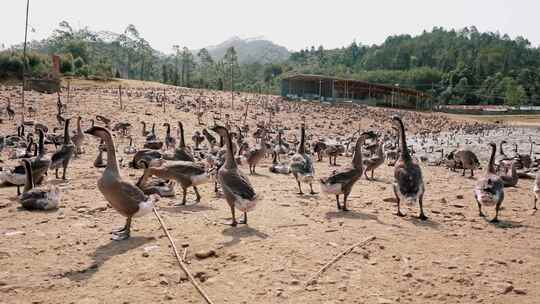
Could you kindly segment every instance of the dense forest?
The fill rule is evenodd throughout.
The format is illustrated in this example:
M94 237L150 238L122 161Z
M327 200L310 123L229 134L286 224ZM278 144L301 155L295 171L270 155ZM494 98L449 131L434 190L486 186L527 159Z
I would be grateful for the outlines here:
M74 30L69 23L63 21L49 38L28 43L29 51L26 64L28 73L33 76L41 76L49 71L51 63L50 54L59 54L61 58L61 72L65 75L99 78L121 78L157 81L173 85L228 90L234 85L235 90L278 93L281 76L296 73L322 74L415 88L430 93L438 104L479 104L540 105L540 49L521 36L515 39L493 32L479 32L474 26L457 31L437 27L418 36L402 35L388 37L381 45L368 46L353 42L349 46L336 49L326 49L322 46L307 48L291 54L288 60L271 63L239 63L238 55L234 47L230 47L222 58L213 58L208 50L204 48L195 52L185 46L173 45L174 54L164 54L152 48L132 24L122 33L94 32L86 28ZM0 78L21 77L23 65L21 45L0 52Z

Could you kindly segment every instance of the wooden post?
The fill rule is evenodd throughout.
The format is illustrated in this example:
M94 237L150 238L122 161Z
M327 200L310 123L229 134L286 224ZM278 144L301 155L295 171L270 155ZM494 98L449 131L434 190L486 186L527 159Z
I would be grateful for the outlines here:
M26 14L25 29L25 34L23 50L23 56L22 77L22 96L21 94L22 99L21 120L21 124L24 124L25 102L25 88L24 90L25 84L26 60L27 40L28 19L29 13L29 1L31 0L27 0Z
M166 90L167 89L163 88L163 99L162 103L163 113L167 112L166 111L165 109L166 107Z
M231 107L233 111L234 109L234 69L234 65L232 61L231 64Z
M122 98L122 87L123 86L119 85L119 99L120 107L121 111L123 109Z

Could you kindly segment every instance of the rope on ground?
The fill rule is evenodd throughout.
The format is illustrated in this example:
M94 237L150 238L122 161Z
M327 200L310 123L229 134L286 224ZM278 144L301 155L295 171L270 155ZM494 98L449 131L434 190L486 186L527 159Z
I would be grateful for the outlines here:
M375 236L371 236L363 241L355 244L348 248L344 251L339 254L333 259L325 265L306 282L306 286L315 284L318 277L324 272L332 265L344 256L350 253L354 248L363 246L367 244L376 239L376 237Z
M201 287L197 283L187 267L182 260L179 254L176 246L163 221L156 208L154 206L153 211L158 220L160 224L162 229L168 238L172 247L176 259L178 263L181 268L186 274L188 278L195 288L205 300L209 304L213 304L213 303Z

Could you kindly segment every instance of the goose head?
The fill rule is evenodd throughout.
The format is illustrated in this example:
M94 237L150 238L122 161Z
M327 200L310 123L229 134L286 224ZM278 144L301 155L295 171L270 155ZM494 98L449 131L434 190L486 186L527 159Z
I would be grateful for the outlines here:
M228 136L228 131L225 127L217 125L215 125L209 128L209 129L214 132L219 134L221 136Z
M111 137L111 133L106 128L98 126L94 126L84 131L85 134L88 134L97 137L102 138Z

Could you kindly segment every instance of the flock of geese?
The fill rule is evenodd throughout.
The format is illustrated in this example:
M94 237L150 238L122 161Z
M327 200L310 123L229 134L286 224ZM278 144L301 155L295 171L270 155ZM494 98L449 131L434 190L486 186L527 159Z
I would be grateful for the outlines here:
M435 150L433 145L448 146L456 132L443 136L432 132L423 134L419 132L408 142L404 123L418 119L405 111L401 116L377 112L379 116L390 122L395 132L357 131L346 139L317 139L307 134L310 130L303 118L292 138L284 138L286 129L274 127L271 122L272 114L250 134L248 125L238 126L226 119L224 123L215 119L213 125L193 133L191 146L186 143L184 125L179 121L176 136L171 131L171 124L164 122L165 135L162 140L157 134L156 123L149 128L145 122L141 122L141 135L145 141L141 148L136 146L130 133L133 127L129 122L119 122L113 125L111 120L101 115L88 119L92 126L83 131L81 124L83 117L77 115L75 134L70 133L70 118L65 118L66 108L59 96L57 104L57 121L64 133L57 133L57 127L51 133L46 125L37 123L19 125L16 133L0 136L0 150L10 150L9 158L20 159L20 165L12 168L2 167L0 173L0 184L17 186L17 196L23 208L31 210L50 210L58 207L61 193L59 187L45 182L48 173L54 170L56 179L67 180L71 163L85 152L84 146L88 144L88 135L99 140L94 168L105 168L97 182L98 189L112 208L127 219L122 228L113 231L113 240L129 239L132 219L150 213L161 197L174 197L176 184L182 188L183 196L179 205L186 205L188 190L193 189L196 204L202 200L198 187L213 182L215 193L222 192L231 212L231 226L248 223L248 213L254 209L261 196L250 181L249 176L257 174L256 169L265 158L273 159L268 171L277 174L292 174L296 182L299 194L303 195L302 185L308 185L310 195L316 194L313 185L318 183L322 192L335 197L337 209L342 212L348 211L347 200L356 182L364 176L368 180L374 180L375 170L388 161L394 168L394 190L397 216L405 216L400 208L403 202L418 205L420 221L428 220L423 205L425 189L421 164L426 161L435 165L445 165L452 170L470 170L471 178L480 166L479 158L471 150L457 147L446 154L442 149ZM480 216L484 216L483 208L495 207L495 214L491 221L497 223L504 196L504 188L516 186L518 178L518 169L532 168L539 163L524 155L506 156L502 150L505 141L499 144L499 155L495 143L489 142L490 151L489 160L482 176L477 179L474 193ZM122 152L132 158L128 166L144 171L136 183L123 179L120 168L125 164L123 159L117 159L118 149L114 139L121 137L130 140ZM336 166L338 156L351 156L351 163L317 179L313 157L320 162L327 156L330 166ZM415 151L414 147L424 147L429 140L432 144L430 154L441 153L440 159L435 162ZM195 99L195 103L185 102L181 109L194 109L200 121L203 101ZM534 210L540 194L540 172L534 176ZM288 111L297 112L300 118L309 113L311 105L301 108L295 105L288 105ZM152 91L146 91L143 96L152 102L161 101L164 97ZM9 101L5 110L11 120L15 114ZM483 125L469 132L490 132ZM54 145L55 149L50 155L46 153L46 145ZM250 174L245 174L239 167L248 164ZM33 125L34 132L27 133L28 125ZM237 211L241 213L241 219L237 221ZM437 120L434 125L444 124Z

